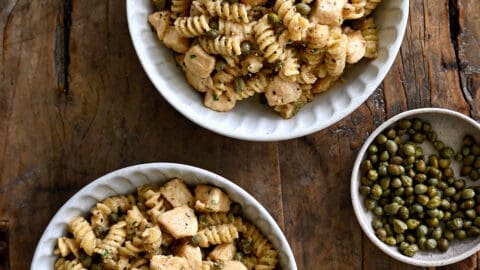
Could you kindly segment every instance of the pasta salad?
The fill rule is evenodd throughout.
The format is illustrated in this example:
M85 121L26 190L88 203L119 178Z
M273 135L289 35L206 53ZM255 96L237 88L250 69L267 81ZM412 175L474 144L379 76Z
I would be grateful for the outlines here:
M278 253L256 226L242 218L240 205L232 202L224 192L215 186L200 184L191 189L180 178L175 178L160 186L150 184L139 187L135 194L112 196L98 203L91 209L88 217L76 216L67 225L67 235L58 238L54 253L59 256L55 263L54 269L59 270L107 269L156 270L227 270L276 269L278 261Z
M365 58L372 59L377 57L377 33L374 19L371 15L381 0L214 0L152 0L157 10L147 18L162 43L176 53L176 61L183 70L187 81L194 89L203 94L204 105L213 110L223 112L232 110L237 102L259 94L271 108L284 118L291 118L317 94L330 89L341 77L348 65L354 64Z

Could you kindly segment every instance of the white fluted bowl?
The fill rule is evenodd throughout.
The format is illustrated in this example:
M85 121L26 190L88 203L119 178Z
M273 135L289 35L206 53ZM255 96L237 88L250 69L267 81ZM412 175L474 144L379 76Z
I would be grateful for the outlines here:
M295 138L314 133L335 123L350 114L362 104L375 90L387 74L399 50L407 24L409 9L409 1L401 0L383 1L375 12L379 41L379 51L378 58L373 61L362 61L346 71L343 82L326 92L316 96L313 102L306 105L293 119L284 120L266 105L261 105L257 99L248 99L238 103L232 111L224 113L216 112L203 106L203 97L187 84L181 69L176 67L172 51L164 46L158 41L147 20L147 16L153 11L149 0L126 0L128 22L131 37L136 51L145 71L156 88L170 104L185 116L199 125L217 133L230 137L253 141L274 141Z
M209 184L219 187L234 201L241 205L243 214L246 218L255 224L270 241L279 254L279 263L280 269L289 270L296 270L297 268L292 251L283 233L266 209L247 192L232 182L223 177L208 171L198 168L186 165L171 163L148 163L124 168L110 173L92 182L83 188L64 204L50 222L38 243L31 265L31 270L43 270L54 269L54 263L57 258L53 253L57 238L66 234L66 226L73 217L79 215L86 215L97 202L114 195L131 193L136 191L136 187L150 183L163 183L174 177L179 177L188 185Z
M457 239L451 242L449 248L446 252L420 250L414 257L408 257L400 253L397 247L388 246L376 237L375 232L371 224L374 214L367 210L364 204L364 197L359 192L361 175L360 168L362 161L366 159L368 146L372 143L377 136L395 123L403 119L409 119L418 118L431 124L434 131L438 134L438 138L456 151L462 146L463 137L468 134L473 136L478 141L480 138L480 125L474 120L464 115L457 112L445 109L435 108L422 108L403 112L391 118L378 127L367 139L359 152L353 168L351 180L351 195L354 211L361 228L371 241L380 249L391 257L405 263L425 267L441 266L451 264L462 260L474 254L480 250L480 237L470 238L461 241ZM455 177L459 179L460 165L458 161L452 161L452 168L455 173ZM422 145L425 154L429 155L435 152L429 142ZM466 180L468 186L476 186L479 184L463 177L461 178Z

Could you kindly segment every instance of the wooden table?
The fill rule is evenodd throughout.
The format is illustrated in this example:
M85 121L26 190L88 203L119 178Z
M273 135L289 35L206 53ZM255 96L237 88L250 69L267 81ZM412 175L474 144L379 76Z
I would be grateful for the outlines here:
M148 79L138 61L128 34L124 1L92 0L46 0L40 1L0 0L0 34L2 38L0 60L0 269L28 269L37 242L50 219L63 203L82 187L107 172L133 164L158 161L178 162L198 166L218 173L241 185L265 205L283 229L293 249L299 269L407 269L414 268L395 261L381 252L363 234L354 217L349 194L350 173L357 152L368 134L386 119L404 110L422 107L440 107L452 109L479 119L480 61L479 53L480 19L480 0L412 0L408 28L401 51L384 82L362 106L337 124L315 134L297 139L270 143L255 143L226 138L199 127L175 111L158 93ZM477 255L443 269L472 269L477 267Z

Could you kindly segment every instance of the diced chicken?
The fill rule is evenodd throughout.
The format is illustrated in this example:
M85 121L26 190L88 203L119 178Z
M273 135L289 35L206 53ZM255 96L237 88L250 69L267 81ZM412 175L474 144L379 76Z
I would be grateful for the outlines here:
M187 69L193 73L197 74L199 77L204 78L209 77L211 73L215 67L215 58L204 51L199 45L195 45L188 50L185 55L184 62Z
M347 57L346 59L347 63L352 64L356 63L362 59L365 55L366 51L366 42L361 33L361 31L357 31L349 29L348 28L345 32L347 37Z
M197 74L192 72L187 69L185 71L185 75L188 83L199 92L206 92L215 88L213 86L213 81L211 77L207 77L203 78L199 77Z
M183 243L178 249L177 247L176 255L182 257L184 257L187 261L189 265L192 270L201 270L202 264L202 255L201 248L199 247L195 247L186 243Z
M300 86L297 82L293 82L282 79L280 76L275 76L274 78L268 85L265 92L266 99L267 99L269 106L282 105L295 101L300 98L302 92Z
M195 191L195 201L196 199L195 207L198 211L203 212L227 212L230 210L230 206L231 202L227 195L223 191L216 187L201 184L196 186Z
M198 227L198 223L193 209L185 205L173 209L163 213L158 217L158 221L167 232L171 234L174 238L178 239L183 237L192 236L197 233Z
M314 4L311 12L309 18L311 22L335 26L341 25L343 22L343 8L347 2L347 0L316 0Z
M241 3L249 5L253 7L258 6L260 6L265 4L269 1L267 0L241 0Z
M165 184L159 189L162 195L173 207L177 207L185 205L193 206L194 198L188 188L185 184L181 179L176 178L171 180Z
M234 243L225 243L227 244L222 244L218 245L211 251L209 255L210 259L215 260L222 260L224 261L233 260L236 251L236 247Z
M176 52L181 53L185 53L189 50L190 46L190 40L187 38L182 36L176 31L174 26L168 26L164 36L163 41L166 47L173 49Z
M151 258L150 263L150 269L153 270L178 270L182 269L185 270L192 270L189 265L186 259L182 257L172 256L156 255Z
M148 16L148 20L149 22L155 29L159 40L162 41L164 40L165 34L170 23L170 12L168 11L159 11L161 12L156 12Z
M235 93L234 93L232 89L228 89L222 93L217 95L217 91L212 90L208 90L205 95L204 100L204 105L209 108L216 111L223 112L229 111L233 109L236 103Z
M231 260L229 261L224 261L224 266L223 270L247 270L246 266L241 262L239 261L235 261Z

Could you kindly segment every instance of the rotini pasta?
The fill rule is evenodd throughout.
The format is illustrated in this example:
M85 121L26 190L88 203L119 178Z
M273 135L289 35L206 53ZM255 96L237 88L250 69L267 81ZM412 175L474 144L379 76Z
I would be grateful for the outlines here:
M377 48L378 39L375 21L373 17L371 17L362 21L360 30L363 37L366 42L366 50L365 57L368 58L376 58L378 53Z
M209 14L214 17L218 17L226 20L230 20L236 22L249 23L248 12L250 8L246 5L241 3L233 3L225 2L218 0L214 1L206 1L206 8Z
M288 29L291 40L296 41L305 40L309 26L309 20L301 15L297 10L294 4L296 2L293 0L276 0L274 7L274 9L283 22L284 26Z
M228 55L232 56L241 54L241 38L238 36L218 36L217 38L213 39L208 38L204 37L200 37L198 40L200 45L206 52L211 54Z
M210 29L208 16L203 15L192 17L180 17L176 19L174 23L176 31L181 35L188 38L205 35Z
M106 225L106 232L96 237L91 226L95 218L92 213L88 218L76 217L68 224L68 232L73 234L73 238L65 236L59 237L54 252L59 257L55 263L55 270L62 270L105 269L123 269L138 270L161 269L218 269L223 266L227 269L251 270L266 269L273 270L278 264L277 253L265 236L253 225L237 214L240 210L238 205L230 206L231 202L227 195L217 187L201 184L193 188L186 186L181 179L175 178L160 186L150 184L137 188L136 193L110 197L97 204L94 208L105 214L110 213ZM268 83L265 73L261 72L251 76L246 86L254 92L262 92ZM242 76L239 69L233 69L231 76ZM227 66L224 74L228 74ZM151 209L157 209L152 214Z
M256 40L260 50L262 51L268 63L272 63L279 60L283 60L285 57L285 49L278 42L274 32L273 28L268 21L268 17L266 14L254 27L255 34Z

